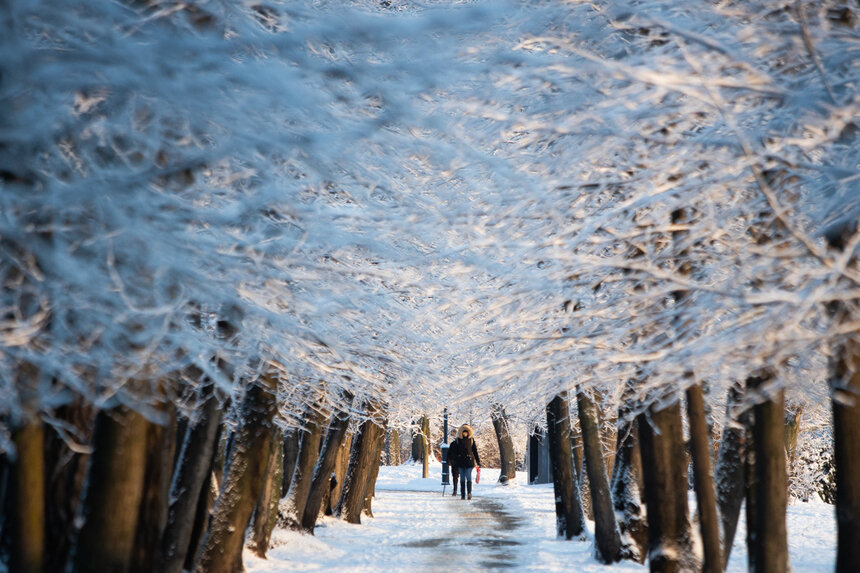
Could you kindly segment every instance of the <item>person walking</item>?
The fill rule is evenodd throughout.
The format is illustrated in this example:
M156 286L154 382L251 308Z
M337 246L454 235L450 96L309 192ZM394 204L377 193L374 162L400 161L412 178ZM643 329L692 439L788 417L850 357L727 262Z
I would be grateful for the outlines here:
M456 464L459 472L461 499L472 499L472 470L477 467L480 467L480 459L474 439L474 432L469 425L463 424L459 429L457 440L455 442L457 455L456 460Z
M459 474L457 465L458 449L456 435L457 437L457 430L451 430L451 437L452 439L448 451L448 461L453 485L452 496L456 496L457 492Z

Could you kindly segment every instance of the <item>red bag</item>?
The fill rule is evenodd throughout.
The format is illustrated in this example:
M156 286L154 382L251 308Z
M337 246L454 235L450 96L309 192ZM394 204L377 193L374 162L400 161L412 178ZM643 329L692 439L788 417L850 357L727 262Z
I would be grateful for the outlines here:
M480 475L481 469L482 468L478 467L476 469L476 484L480 482Z

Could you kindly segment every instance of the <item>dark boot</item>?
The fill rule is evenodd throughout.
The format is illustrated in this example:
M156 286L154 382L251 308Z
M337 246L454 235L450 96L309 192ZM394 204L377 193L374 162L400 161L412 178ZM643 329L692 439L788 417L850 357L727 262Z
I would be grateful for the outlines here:
M461 488L460 489L461 495L461 499L466 499L466 480L462 479L460 483Z
M453 485L452 496L456 496L457 492L458 486L457 470L455 469L452 473L452 481Z
M468 499L471 500L472 498L472 482L470 481L467 482Z

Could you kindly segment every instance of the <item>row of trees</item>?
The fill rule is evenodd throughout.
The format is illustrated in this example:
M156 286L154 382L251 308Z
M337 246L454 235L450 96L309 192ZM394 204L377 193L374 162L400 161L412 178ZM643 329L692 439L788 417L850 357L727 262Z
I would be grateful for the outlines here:
M255 550L264 555L283 492L285 523L311 531L323 506L355 523L367 508L389 401L406 402L410 386L391 382L427 376L426 336L415 326L419 304L436 282L424 280L415 259L428 243L425 221L412 221L426 198L410 199L405 168L381 169L405 147L394 121L409 122L411 103L453 51L455 44L400 46L408 34L447 29L455 36L472 27L455 13L387 29L390 19L357 7L350 18L333 23L329 6L298 8L285 3L77 2L5 2L0 14L0 101L8 111L0 122L0 279L2 283L0 373L0 554L12 571L241 571L241 549L251 521ZM409 63L422 53L428 67L415 71ZM406 59L383 57L395 46Z
M678 479L682 396L693 435L701 439L704 411L730 406L732 421L748 410L758 483L781 483L780 461L771 455L784 403L833 401L840 570L858 563L857 452L849 439L857 423L858 194L856 6L846 0L791 4L768 0L688 6L663 1L407 4L395 2L316 3L92 2L6 2L0 17L0 101L9 112L0 119L0 447L6 483L2 531L15 563L39 563L47 539L59 540L48 558L82 569L107 525L124 542L102 560L122 569L143 546L170 545L162 554L176 555L208 531L193 553L200 569L214 550L235 552L251 512L270 524L273 478L281 437L318 435L326 467L339 464L317 430L327 425L335 442L348 412L355 424L407 428L415 417L447 403L455 420L503 403L509 416L562 428L575 390L595 514L607 515L606 492L632 479L601 479L599 463L587 463L592 400L619 412L618 462L641 455L653 473L643 475L652 568L676 568L690 537L682 489L667 489ZM211 480L212 468L223 473L211 524L204 526L206 483L179 491L190 533L150 526L168 517L142 516L136 496L163 496L168 480ZM731 538L731 509L707 498L729 482L710 484L700 439L692 446L709 569L729 552L714 553L714 514L723 520L723 542ZM301 524L326 489L303 464L310 486L288 469L292 519ZM755 567L787 567L784 536L778 526L759 543ZM785 501L756 492L754 510L770 523ZM610 561L618 543L612 525L601 517L600 556ZM577 525L575 490L564 494L565 535ZM560 476L569 469L563 431L553 441ZM721 447L740 441L739 426L725 424ZM256 459L233 478L231 459ZM224 464L211 462L215 444L225 442ZM616 492L612 503L634 504L636 496ZM644 531L642 523L617 526L620 531Z
M857 271L856 121L857 101L851 87L859 70L842 52L856 35L856 10L839 1L782 7L766 2L738 5L668 7L659 1L623 6L607 3L580 6L522 43L524 73L512 70L504 85L522 93L537 80L549 86L542 99L513 112L498 91L499 116L517 116L498 151L523 161L523 171L542 173L543 190L531 189L505 233L518 239L503 244L503 257L530 267L534 280L525 284L504 277L487 282L484 305L476 305L470 338L487 353L469 396L486 394L507 404L549 403L546 414L560 482L556 482L560 534L579 535L582 518L564 434L569 432L567 397L575 394L587 457L591 402L596 395L617 411L619 442L610 481L600 475L604 464L586 468L596 525L596 553L605 561L638 554L656 571L723 568L731 549L738 512L746 495L751 571L787 571L785 417L801 406L831 401L837 488L838 571L850 571L858 565L855 454L841 427L858 414L854 359ZM687 492L686 446L691 451L704 555L700 563L692 551ZM642 498L648 519L643 521L638 497L628 493L626 458L642 458ZM728 405L718 456L711 457L708 411L717 412ZM647 535L618 544L618 531L641 533L647 525ZM619 524L606 507L628 510Z

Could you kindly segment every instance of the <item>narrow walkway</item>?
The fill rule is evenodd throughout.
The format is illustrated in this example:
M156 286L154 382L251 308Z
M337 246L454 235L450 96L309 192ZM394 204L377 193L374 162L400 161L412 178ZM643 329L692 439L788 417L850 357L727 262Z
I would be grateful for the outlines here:
M462 500L449 494L442 496L441 489L435 492L379 489L373 503L374 518L363 516L361 525L350 525L343 521L327 518L318 524L314 536L276 529L267 560L258 559L249 551L244 552L246 564L252 573L291 571L333 571L350 573L369 572L434 572L521 570L524 538L524 518L515 514L515 507L506 507L507 499L476 494L472 500Z
M428 570L433 570L441 562L456 563L455 569L461 567L484 570L508 569L517 566L517 555L513 549L523 542L515 536L522 519L507 512L501 503L491 498L475 498L464 501L452 496L447 496L445 502L453 507L455 514L450 521L453 528L437 532L427 531L428 537L404 543L402 547L420 549L431 549L425 560ZM401 495L405 497L415 495L417 492L386 492L386 495Z

